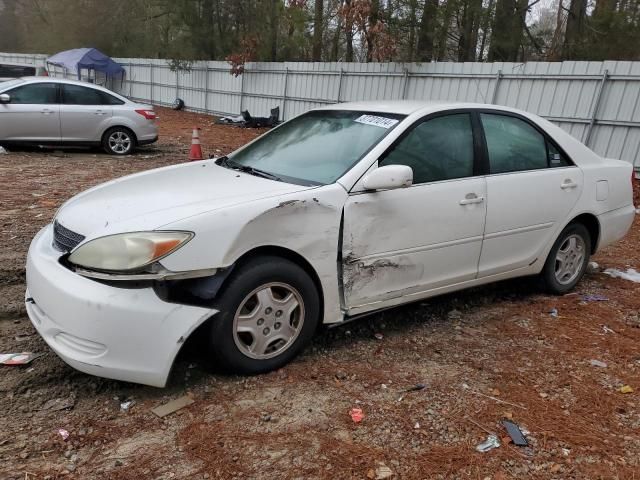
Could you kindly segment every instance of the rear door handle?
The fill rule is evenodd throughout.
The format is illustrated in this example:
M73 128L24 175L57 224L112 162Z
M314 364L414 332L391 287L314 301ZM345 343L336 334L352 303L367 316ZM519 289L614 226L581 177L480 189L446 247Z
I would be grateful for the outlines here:
M561 188L564 189L570 189L575 188L579 185L578 184L569 179L567 179L561 184Z
M95 113L97 115L104 115L107 113L102 110L96 110Z
M461 205L465 205L482 203L484 201L484 197L480 196L478 196L474 193L470 193L465 196L465 199L459 201L460 206Z
M44 109L40 112L43 114L48 115L52 113L53 113L53 111L49 109Z

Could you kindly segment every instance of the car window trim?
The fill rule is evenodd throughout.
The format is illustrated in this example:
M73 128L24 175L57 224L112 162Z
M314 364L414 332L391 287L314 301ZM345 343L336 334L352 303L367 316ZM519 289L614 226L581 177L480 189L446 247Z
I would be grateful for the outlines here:
M483 175L483 166L479 154L482 140L474 123L473 110L469 108L457 108L459 109L440 110L442 111L432 112L416 120L401 133L394 141L376 160L379 168L382 161L416 128L422 124L430 120L441 117L459 114L469 114L471 125L473 141L473 172L470 176L439 180L428 182L414 183L409 187L427 185L445 182L456 181L475 178Z
M482 150L485 160L483 168L486 176L511 174L540 171L552 169L576 167L576 163L557 142L553 140L547 132L534 122L525 116L515 112L482 108L471 109L476 114L477 118L479 132L482 140L483 146ZM545 149L547 153L547 167L538 169L518 170L507 172L502 172L492 173L490 169L490 162L486 137L483 124L480 116L482 113L487 114L506 116L516 118L526 123L535 129L542 136L545 143ZM549 148L549 144L553 145L557 150L570 164L560 167L551 167L548 152Z

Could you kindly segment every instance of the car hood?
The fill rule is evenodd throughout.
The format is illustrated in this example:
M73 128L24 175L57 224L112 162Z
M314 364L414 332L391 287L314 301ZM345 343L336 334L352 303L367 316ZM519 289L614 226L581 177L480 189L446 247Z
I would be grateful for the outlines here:
M85 236L87 240L106 235L131 231L153 230L182 219L210 211L313 188L270 180L218 166L211 160L176 165L148 171L114 180L85 191L66 202L56 214L56 220L65 227Z

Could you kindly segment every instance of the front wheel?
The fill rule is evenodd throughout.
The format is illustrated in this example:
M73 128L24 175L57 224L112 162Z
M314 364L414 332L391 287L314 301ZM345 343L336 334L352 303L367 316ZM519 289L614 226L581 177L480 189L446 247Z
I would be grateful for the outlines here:
M552 293L563 294L573 289L585 272L589 261L591 240L589 232L582 224L575 223L569 225L563 230L554 244L550 252L541 275L548 290Z
M217 306L220 312L212 318L210 339L211 355L223 369L237 373L254 374L266 372L282 367L297 355L311 339L320 320L320 300L315 284L303 268L288 260L277 257L264 257L255 259L241 267L232 277L221 293Z

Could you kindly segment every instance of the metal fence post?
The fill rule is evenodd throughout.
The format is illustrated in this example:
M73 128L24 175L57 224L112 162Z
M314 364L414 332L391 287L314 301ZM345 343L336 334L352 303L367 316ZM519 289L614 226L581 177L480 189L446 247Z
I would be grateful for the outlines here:
M244 78L247 71L248 70L244 69L241 75L241 79L240 96L240 112L244 111L243 110L244 96Z
M150 64L150 102L153 106L154 98L154 65L152 61Z
M584 143L588 148L592 134L593 128L596 122L597 115L601 99L604 88L608 75L608 71L606 68L600 82L598 91L597 91L593 109L591 113L590 120L587 129Z
M341 102L341 96L343 79L344 71L341 67L339 74L338 85L336 104Z
M496 103L498 90L502 76L502 70L498 70L497 74L496 74L494 87L492 95L491 104L495 104Z
M209 113L208 107L209 77L209 69L208 62L204 62L206 63L205 68L205 82L204 103L204 109L205 113Z
M176 65L176 99L179 98L180 98L179 93L179 69Z
M285 114L286 114L287 89L288 81L289 69L290 68L286 67L285 72L284 85L283 89L283 93L282 100L283 98L282 113L282 121L286 120Z
M409 73L408 68L404 68L403 82L402 95L402 99L406 99L407 90L409 77Z

